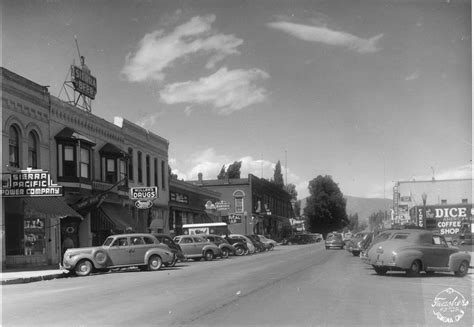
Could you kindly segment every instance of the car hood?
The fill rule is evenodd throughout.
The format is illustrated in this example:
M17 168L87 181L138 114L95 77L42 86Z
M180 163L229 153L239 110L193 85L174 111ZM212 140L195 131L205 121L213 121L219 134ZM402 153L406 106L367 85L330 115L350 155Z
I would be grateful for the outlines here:
M91 253L96 250L104 249L104 247L102 246L97 246L93 247L88 247L74 248L70 248L66 250L66 252L71 253Z

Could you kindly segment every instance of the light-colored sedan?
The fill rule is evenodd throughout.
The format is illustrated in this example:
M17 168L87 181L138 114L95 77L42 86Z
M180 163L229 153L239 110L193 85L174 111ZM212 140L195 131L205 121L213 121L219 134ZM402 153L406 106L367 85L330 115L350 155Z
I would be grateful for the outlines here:
M436 234L431 231L410 229L397 231L389 240L380 242L371 247L368 252L366 263L371 265L377 274L382 275L391 270L405 271L408 276L418 276L422 270L429 274L436 272L454 272L455 275L461 277L467 274L470 264L470 254L467 252L461 252L459 248L448 245L443 235Z
M221 249L213 243L209 241L203 237L198 235L181 235L176 237L172 240L180 246L183 252L186 259L190 259L199 260L203 258L207 261L213 260L213 259L222 255Z
M63 262L63 267L79 276L86 276L95 271L105 271L114 268L119 268L136 266L143 270L159 270L163 263L170 264L174 261L175 257L169 247L160 243L152 234L137 234L121 234L109 236L104 242L102 246L79 248L71 248L65 251Z

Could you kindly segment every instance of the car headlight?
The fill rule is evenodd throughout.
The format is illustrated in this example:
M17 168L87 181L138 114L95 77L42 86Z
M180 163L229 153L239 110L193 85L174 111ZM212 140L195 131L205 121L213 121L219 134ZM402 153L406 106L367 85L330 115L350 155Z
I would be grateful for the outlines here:
M392 251L392 262L395 262L397 257L397 253L394 251Z

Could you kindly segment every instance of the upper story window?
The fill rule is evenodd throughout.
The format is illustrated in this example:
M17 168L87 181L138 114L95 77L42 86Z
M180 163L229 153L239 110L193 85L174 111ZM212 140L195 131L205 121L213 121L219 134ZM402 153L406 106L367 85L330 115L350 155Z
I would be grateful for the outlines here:
M58 148L57 150L58 156L58 180L77 182L81 179L83 181L90 181L93 179L92 172L92 157L94 142L85 136L78 133L73 129L66 127L55 136Z
M113 144L108 143L103 146L99 152L101 156L101 172L102 180L109 183L114 184L123 179L125 174L126 168L126 164L127 154L122 150Z
M233 193L234 198L235 210L236 213L240 213L244 212L244 199L245 195L243 191L239 190L238 190Z
M134 177L134 173L133 168L134 168L133 161L133 150L134 149L130 148L128 150L128 158L129 156L128 165L128 178L133 181Z
M146 157L146 185L149 186L150 186L151 180L151 166L150 157L148 154Z
M154 160L154 186L155 186L159 187L158 182L158 160L156 157Z
M441 202L441 204L447 204L447 200L446 199L442 199Z
M30 132L28 138L28 167L34 168L34 169L38 168L38 139L35 133L34 132Z
M142 183L143 181L143 173L142 168L143 164L142 159L142 153L140 151L137 153L137 157L138 173L138 183Z
M466 198L464 199L462 199L462 203L465 204L469 203L468 202L468 199Z
M166 165L165 161L162 160L161 163L161 175L162 185L162 189L165 190L166 188L166 181L165 177Z
M19 165L20 141L20 134L18 128L15 126L11 126L9 130L9 164L11 167L15 167L19 168L20 164Z

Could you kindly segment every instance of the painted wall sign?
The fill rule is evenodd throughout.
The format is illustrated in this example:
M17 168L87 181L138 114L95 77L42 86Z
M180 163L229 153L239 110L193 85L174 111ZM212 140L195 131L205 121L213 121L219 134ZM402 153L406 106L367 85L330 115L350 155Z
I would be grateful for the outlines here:
M134 187L130 188L130 199L134 200L145 199L154 199L158 198L158 189L155 185L155 187Z
M458 235L465 226L470 226L474 215L474 210L471 204L460 205L430 205L426 206L426 217L427 225L423 226L423 207L417 207L417 221L419 226L428 228L438 230L440 234L450 236Z
M217 210L229 210L231 205L229 202L223 201L219 201L215 203L215 206Z
M63 196L63 190L62 186L58 185L53 182L49 173L41 169L26 169L28 170L23 170L10 174L8 180L2 182L1 196L6 197L27 197L50 196Z

